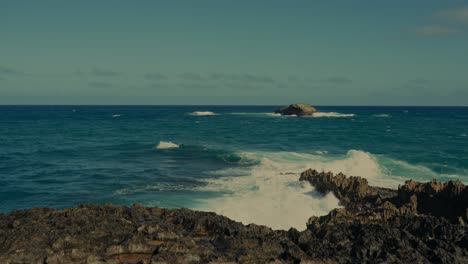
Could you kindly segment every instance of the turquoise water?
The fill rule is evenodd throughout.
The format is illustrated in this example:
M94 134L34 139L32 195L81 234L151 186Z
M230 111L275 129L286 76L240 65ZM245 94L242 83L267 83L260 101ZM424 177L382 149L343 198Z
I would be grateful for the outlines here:
M468 108L394 107L317 107L320 112L316 117L300 118L271 115L277 106L0 106L0 212L35 206L65 207L83 203L107 203L126 204L139 203L152 206L185 207L222 213L242 222L254 222L278 228L301 225L312 214L320 215L337 206L337 200L331 196L321 197L309 186L299 183L297 173L310 167L367 177L372 184L395 187L406 179L428 180L432 179L468 181ZM301 220L296 223L290 217L297 214Z

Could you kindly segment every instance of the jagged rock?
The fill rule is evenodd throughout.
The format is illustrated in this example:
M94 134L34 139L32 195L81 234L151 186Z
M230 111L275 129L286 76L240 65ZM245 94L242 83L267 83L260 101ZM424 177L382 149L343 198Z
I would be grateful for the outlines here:
M205 263L416 263L468 263L468 228L463 213L467 211L466 187L458 182L441 183L436 181L425 183L409 181L397 190L369 186L365 178L307 170L301 174L300 179L308 181L322 193L333 192L345 207L333 210L325 216L313 216L307 221L307 230L299 231L292 228L288 231L276 230L252 224L244 225L214 213L193 211L188 209L164 209L155 207L103 205L81 205L67 209L33 208L0 214L0 263ZM449 209L443 209L438 205L443 201ZM437 205L431 207L432 201Z
M156 263L164 262L173 263L201 263L238 261L248 263L266 263L276 259L280 261L287 256L287 252L294 252L295 258L307 258L295 243L284 245L282 241L288 241L287 231L274 231L264 226L250 225L246 226L214 213L198 212L186 209L166 209L136 205L130 207L111 205L100 206L96 205L81 205L77 207L60 210L45 208L36 208L14 211L7 214L0 214L0 263L84 263L92 258L91 263Z
M327 173L323 172L319 173L319 172L315 170L310 169L303 172L300 176L300 180L304 181L305 180L309 181L316 189L318 191L322 193L333 192L338 199L342 200L346 200L346 202L351 202L360 200L365 197L376 194L376 190L370 188L366 179L359 177L347 177L341 173L335 175L330 172Z
M302 116L313 115L314 112L316 112L316 109L312 106L308 104L298 103L300 104L291 104L285 107L279 109L274 113L278 113L282 115L291 115Z
M300 178L301 181L308 181L315 187L317 191L323 193L332 192L340 201L343 206L361 206L365 203L371 202L375 203L379 200L385 199L396 195L396 190L392 190L387 188L373 187L369 185L366 179L358 176L352 176L348 177L341 173L335 175L330 172L319 172L315 170L309 169L301 173Z
M458 181L450 181L443 183L434 179L431 181L426 183L422 183L412 180L406 181L404 185L400 186L398 190L398 197L401 203L410 203L413 198L414 210L419 213L444 217L453 220L466 222L468 219L468 211L467 207L468 203L468 188L462 183Z

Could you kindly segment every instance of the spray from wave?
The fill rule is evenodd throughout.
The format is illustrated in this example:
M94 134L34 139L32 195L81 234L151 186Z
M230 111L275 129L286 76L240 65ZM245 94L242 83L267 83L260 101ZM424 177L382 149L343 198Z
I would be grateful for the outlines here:
M307 182L298 181L300 172L310 168L327 171L342 172L348 175L359 175L367 178L371 184L394 187L401 181L385 177L375 157L369 153L351 149L346 155L333 157L312 154L291 152L243 152L242 155L249 159L260 160L257 165L213 172L220 176L227 176L232 175L232 177L222 177L206 180L207 185L201 190L222 192L222 196L204 201L199 201L198 210L213 211L244 223L244 224L253 223L265 225L273 228L286 230L292 227L303 230L308 217L324 215L333 209L339 207L338 201L333 194L321 195Z
M197 210L213 211L246 224L253 223L286 230L292 227L303 230L309 217L324 215L333 209L339 207L338 200L331 193L324 196L316 192L314 188L307 182L299 182L299 174L309 168L337 173L341 172L349 176L361 176L366 178L370 185L395 188L405 180L410 177L414 179L425 180L441 176L424 166L411 164L381 155L376 155L360 150L349 150L345 155L336 155L330 154L323 150L312 150L308 153L288 152L234 152L204 149L200 154L205 153L223 162L230 165L223 169L211 171L210 176L201 180L205 183L193 190L211 194L208 198L196 198L190 207ZM201 147L191 147L189 151L198 151Z
M219 114L209 111L195 111L191 113L190 114L190 115L195 116L212 116L217 115Z

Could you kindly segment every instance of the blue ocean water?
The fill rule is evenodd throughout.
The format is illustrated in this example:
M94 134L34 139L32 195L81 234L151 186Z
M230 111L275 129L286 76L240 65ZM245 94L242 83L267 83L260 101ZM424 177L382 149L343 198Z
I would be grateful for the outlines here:
M316 117L298 118L272 115L277 106L0 106L0 212L36 206L65 207L83 203L143 204L148 206L185 207L218 212L246 223L253 222L278 228L301 227L309 216L324 214L339 204L333 196L320 197L311 187L298 182L298 173L308 168L358 175L368 178L371 184L395 187L407 179L428 180L432 179L468 181L468 108L446 107L318 107L319 112Z

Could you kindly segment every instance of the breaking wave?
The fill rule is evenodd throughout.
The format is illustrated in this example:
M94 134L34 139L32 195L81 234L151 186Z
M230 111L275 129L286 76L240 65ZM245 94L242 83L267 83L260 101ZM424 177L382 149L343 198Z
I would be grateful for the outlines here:
M275 229L287 230L292 227L302 231L309 217L328 214L330 210L339 207L338 201L332 193L325 195L320 194L307 182L299 182L300 173L310 168L322 171L337 173L341 172L349 176L360 176L366 178L370 185L385 187L396 188L406 180L410 178L423 181L443 176L422 165L415 165L404 161L393 159L383 155L377 155L360 150L350 150L343 154L331 154L324 150L312 150L305 152L233 151L211 149L199 146L185 146L179 150L181 155L190 154L226 164L220 169L208 171L205 177L196 179L202 182L193 191L209 194L208 196L200 196L192 198L193 203L189 206L195 210L212 211L218 213L245 224L253 223L268 226ZM167 187L156 186L155 189Z
M171 142L160 141L158 145L156 145L155 149L164 149L179 148L179 145L175 143Z
M299 181L299 176L301 172L309 168L337 173L342 172L348 175L357 175L367 178L371 185L390 187L396 187L401 184L404 177L396 175L388 175L386 169L381 167L379 158L367 152L356 150L350 150L346 155L336 156L324 156L323 153L316 154L289 152L242 152L241 156L249 160L259 160L258 164L247 167L230 168L213 172L213 174L223 177L206 179L206 185L201 190L222 193L219 197L199 201L198 210L213 211L246 224L252 223L265 225L277 229L287 230L291 227L301 230L305 228L308 217L324 215L333 209L339 207L338 201L333 194L321 195L308 183ZM409 164L402 164L408 169ZM427 170L420 172L427 174ZM409 168L415 170L420 168Z

